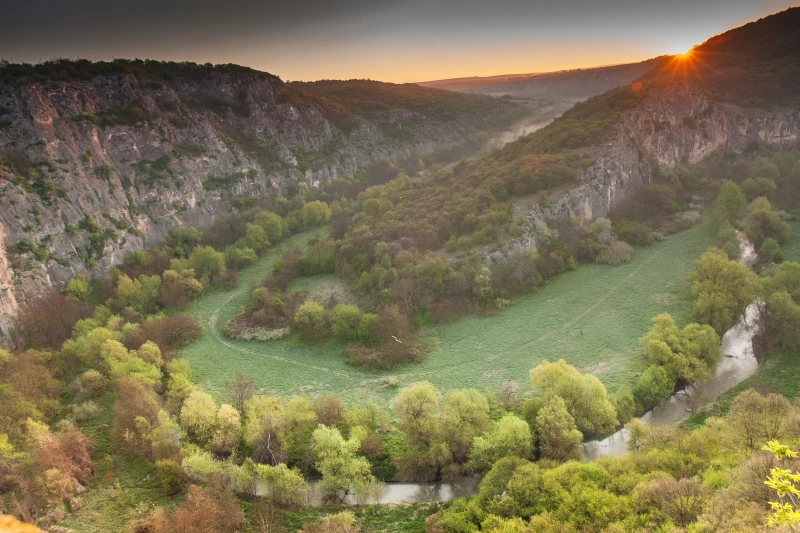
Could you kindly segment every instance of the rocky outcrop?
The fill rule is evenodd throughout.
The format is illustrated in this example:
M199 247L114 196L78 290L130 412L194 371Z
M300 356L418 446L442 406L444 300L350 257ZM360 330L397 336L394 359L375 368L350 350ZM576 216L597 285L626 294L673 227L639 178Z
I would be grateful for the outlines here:
M505 128L520 116L513 103L495 102L490 118L471 108L442 120L415 110L390 110L351 116L347 127L337 127L317 101L291 89L278 78L264 73L215 71L195 78L178 75L165 82L127 74L96 76L84 81L0 82L0 336L8 342L19 307L49 286L61 286L77 273L100 274L119 264L128 253L157 245L177 226L203 227L242 199L284 193L302 183L312 187L351 174L372 162L428 152L463 139L488 127ZM497 121L498 105L509 120ZM454 95L459 98L490 98Z
M650 182L657 168L696 163L714 153L726 151L740 152L753 142L790 145L797 142L800 131L800 112L794 110L772 111L745 110L732 106L710 102L698 88L673 86L659 91L653 91L638 108L625 114L617 129L614 141L598 149L598 154L594 164L582 173L579 185L543 207L536 202L514 206L515 214L532 221L572 216L589 221L605 216L614 205L624 200L640 186ZM535 241L535 235L525 235L520 243Z

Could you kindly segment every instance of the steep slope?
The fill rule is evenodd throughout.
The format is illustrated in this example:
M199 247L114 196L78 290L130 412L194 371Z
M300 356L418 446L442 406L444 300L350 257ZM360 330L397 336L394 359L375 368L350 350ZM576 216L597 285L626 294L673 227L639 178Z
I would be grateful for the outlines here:
M604 216L656 179L668 179L676 165L696 163L715 153L740 152L755 143L794 147L800 133L800 108L781 98L771 98L762 105L744 106L714 89L679 74L691 70L695 60L691 56L670 58L636 82L579 103L545 127L498 150L432 176L371 193L396 215L394 223L355 229L363 229L374 243L400 241L407 249L440 249L447 243L453 249L469 250L473 245L490 248L504 242L510 247L537 245L537 222L574 216L586 222ZM744 56L737 62L727 55L707 55L708 69L720 78L743 70L742 84L755 83L767 87L779 87L800 61L800 47L782 46L793 41L797 28L797 9L772 16L745 28L746 35L770 35L766 41L776 45L757 48L771 67L757 70L758 56ZM728 42L741 41L737 30L728 33ZM490 259L503 261L501 252Z
M665 58L655 58L643 62L628 64L545 73L525 74L484 77L461 78L424 82L419 85L468 93L498 96L506 95L548 101L580 101L603 93L611 89L629 84L665 61Z
M578 185L544 207L538 204L516 204L515 211L530 220L573 215L588 220L603 216L642 185L651 181L659 169L687 163L696 163L715 153L740 152L755 142L791 147L798 143L800 131L800 100L796 89L800 86L800 8L793 8L711 38L688 54L663 61L628 88L622 88L579 105L546 128L509 147L519 157L526 153L549 152L594 146L596 157L594 164L580 173ZM640 94L640 102L607 122L602 122L616 102L630 100L633 93ZM565 139L561 145L542 148L543 140ZM587 133L599 122L596 138L587 138ZM573 115L581 115L578 122Z
M520 117L522 108L514 103L420 87L358 82L358 90L350 94L355 82L343 82L338 89L346 96L346 106L313 92L313 88L293 89L272 75L241 67L130 61L100 63L59 61L36 66L0 64L0 199L0 333L7 338L20 305L47 286L59 286L78 272L103 273L115 265L129 252L157 245L174 226L203 226L234 206L248 205L260 197L286 194L302 183L312 186L350 174L373 162L420 154L507 126ZM400 96L386 102L387 90Z

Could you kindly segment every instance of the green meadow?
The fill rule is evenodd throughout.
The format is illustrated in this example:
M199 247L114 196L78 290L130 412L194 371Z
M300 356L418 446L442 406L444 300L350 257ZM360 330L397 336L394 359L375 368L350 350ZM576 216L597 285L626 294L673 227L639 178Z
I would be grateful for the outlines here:
M229 291L210 291L193 302L187 312L200 322L206 332L200 340L180 352L192 365L194 381L219 399L225 396L225 385L238 371L253 377L260 393L285 395L334 393L353 404L370 399L386 406L395 389L420 380L429 380L442 390L471 387L487 392L496 391L506 379L519 382L521 393L529 390L528 371L544 360L564 359L583 371L595 374L613 391L623 383L631 384L642 368L638 358L638 342L654 316L667 311L682 323L689 318L693 303L687 274L692 264L713 242L705 223L638 250L630 262L621 266L583 265L545 286L536 293L518 297L511 306L489 317L466 317L446 327L422 330L432 348L425 361L384 372L365 372L345 365L342 355L343 346L332 342L321 348L292 339L265 342L228 340L221 332L225 324L249 298L251 286L268 275L275 260L290 246L304 247L320 231L298 235L269 251L254 265L239 273L240 286ZM336 282L331 276L295 280L291 288L318 291Z

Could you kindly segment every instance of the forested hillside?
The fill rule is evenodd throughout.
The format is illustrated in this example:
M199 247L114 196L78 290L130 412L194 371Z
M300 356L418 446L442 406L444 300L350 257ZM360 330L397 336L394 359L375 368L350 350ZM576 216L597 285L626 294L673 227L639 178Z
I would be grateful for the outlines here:
M126 254L162 243L170 229L180 226L205 226L220 214L252 206L262 201L281 202L294 195L301 202L309 189L351 174L378 162L406 162L417 171L481 149L491 134L508 126L528 111L515 103L424 88L368 82L336 82L337 96L325 96L324 83L296 90L272 75L233 65L204 65L118 60L111 63L61 60L35 65L0 64L0 284L4 296L0 305L0 330L7 343L20 305L49 285L60 286L77 273L101 274L120 262Z

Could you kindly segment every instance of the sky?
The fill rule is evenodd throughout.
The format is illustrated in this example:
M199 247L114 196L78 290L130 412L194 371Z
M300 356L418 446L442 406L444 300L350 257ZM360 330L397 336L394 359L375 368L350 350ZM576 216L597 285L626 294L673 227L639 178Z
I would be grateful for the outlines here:
M5 0L0 25L0 60L34 62L59 57L109 60L115 57L239 64L276 74L285 80L301 80L366 78L394 82L415 82L458 77L543 72L640 61L664 54L682 53L711 36L798 4L799 0L558 0L294 0L286 2L263 0Z

